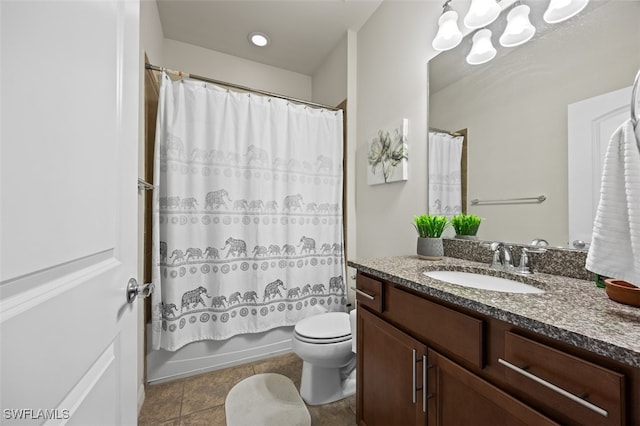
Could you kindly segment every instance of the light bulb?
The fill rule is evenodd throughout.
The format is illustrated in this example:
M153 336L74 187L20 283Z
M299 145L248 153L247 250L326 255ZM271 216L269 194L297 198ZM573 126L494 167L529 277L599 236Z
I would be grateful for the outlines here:
M464 19L465 26L471 29L481 28L490 24L497 18L501 10L499 4L494 0L472 0L471 6Z
M550 0L549 5L542 18L548 23L558 23L566 20L574 16L583 10L588 4L589 0Z
M442 51L449 50L457 46L462 41L462 34L457 26L458 13L452 10L448 10L441 15L438 21L439 29L432 43L432 45L435 50Z
M500 44L505 47L512 47L520 45L530 40L535 33L536 29L530 22L529 18L530 8L526 5L519 5L512 9L507 16L507 25L504 32L499 40Z
M257 32L256 32L249 34L248 39L249 37L250 42L256 46L262 47L266 46L269 42L269 39L265 34Z
M492 34L490 30L486 29L483 29L476 32L472 38L473 44L470 52L466 58L467 63L474 65L484 64L494 58L497 52L492 44L491 39Z

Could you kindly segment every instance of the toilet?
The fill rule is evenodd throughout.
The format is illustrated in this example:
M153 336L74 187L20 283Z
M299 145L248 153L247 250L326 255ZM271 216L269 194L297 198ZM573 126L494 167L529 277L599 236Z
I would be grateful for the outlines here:
M292 341L293 350L303 361L302 377L300 388L300 393L305 402L310 405L321 405L339 400L355 394L355 313L355 309L349 314L342 312L332 312L319 314L299 321L295 326Z

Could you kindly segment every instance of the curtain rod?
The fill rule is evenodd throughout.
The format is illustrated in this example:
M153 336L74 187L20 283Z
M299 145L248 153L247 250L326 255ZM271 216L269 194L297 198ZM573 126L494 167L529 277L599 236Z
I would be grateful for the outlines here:
M162 67L146 63L145 68L149 70L164 72L175 75L200 81L206 82L244 91L286 100L297 103L331 111L338 111L342 109L325 105L282 95L261 90L251 88L222 81L196 75L180 71L177 71Z
M436 128L432 127L429 127L429 131L442 133L447 134L453 136L463 136L463 135L457 132L453 132Z

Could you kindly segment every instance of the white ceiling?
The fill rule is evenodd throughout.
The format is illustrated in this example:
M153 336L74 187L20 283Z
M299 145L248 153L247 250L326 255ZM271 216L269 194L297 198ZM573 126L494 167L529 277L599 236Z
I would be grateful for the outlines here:
M165 38L176 40L307 75L312 75L328 55L338 44L349 29L357 31L377 9L382 0L294 0L282 1L260 0L156 0ZM270 44L262 48L251 45L248 40L248 34L256 31L266 33L270 39Z

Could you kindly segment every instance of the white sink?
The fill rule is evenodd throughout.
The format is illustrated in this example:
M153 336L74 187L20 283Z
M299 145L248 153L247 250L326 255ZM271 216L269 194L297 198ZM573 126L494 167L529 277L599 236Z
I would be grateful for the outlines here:
M467 287L503 292L518 293L544 293L544 291L536 287L509 279L481 274L457 271L450 271L438 270L436 271L427 271L423 272L424 275L438 280Z

